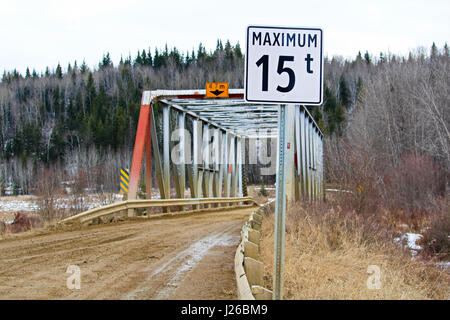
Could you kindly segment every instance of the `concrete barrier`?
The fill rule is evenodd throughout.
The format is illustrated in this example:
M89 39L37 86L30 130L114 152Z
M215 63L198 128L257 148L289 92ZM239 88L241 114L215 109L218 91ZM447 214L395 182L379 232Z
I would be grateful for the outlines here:
M264 287L264 268L263 264L260 260L260 246L261 234L260 232L266 206L263 206L251 213L248 221L246 221L241 230L241 242L236 251L235 260L235 271L238 295L238 299L243 300L268 300L272 299L272 292Z
M254 285L256 286L252 286L252 293L255 298L255 300L272 300L272 291L269 290L261 286L260 286Z
M248 282L246 274L244 268L244 256L242 248L242 242L238 247L236 251L235 258L235 272L237 287L237 295L239 300L255 300L255 297L253 296L251 288Z
M244 256L247 257L257 260L259 259L259 245L256 244L252 242L246 241L244 239L243 245L244 243Z
M260 240L261 236L259 231L251 229L248 229L248 240L253 243L259 246L260 242Z

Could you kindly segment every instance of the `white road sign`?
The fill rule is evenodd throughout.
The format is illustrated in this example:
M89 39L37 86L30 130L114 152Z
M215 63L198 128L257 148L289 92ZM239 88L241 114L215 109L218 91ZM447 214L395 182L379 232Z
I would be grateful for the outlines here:
M247 31L245 82L245 100L249 102L260 102L280 104L297 104L320 105L323 99L323 51L322 53L323 31L318 28L299 28L256 26L248 26Z

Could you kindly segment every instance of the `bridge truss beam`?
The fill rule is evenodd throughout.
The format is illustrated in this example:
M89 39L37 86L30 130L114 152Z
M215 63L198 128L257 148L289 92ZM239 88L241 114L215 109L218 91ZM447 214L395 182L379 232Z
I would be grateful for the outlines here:
M230 99L205 99L205 90L144 91L142 100L130 175L129 200L137 199L137 193L142 167L144 151L146 155L145 168L146 198L151 199L151 163L153 158L161 199L170 199L173 186L177 199L185 198L186 186L186 176L191 198L240 197L246 193L243 189L243 171L246 141L253 139L276 139L278 135L278 106L265 104L251 104L243 101L243 89L229 89ZM302 199L313 201L323 198L323 134L305 106L293 105L288 108L286 167L288 174L286 178L288 200L292 201ZM136 214L131 208L128 213L131 217ZM162 130L158 130L157 124L162 124ZM215 206L210 203L206 203L202 206ZM200 204L196 204L194 209L200 209Z

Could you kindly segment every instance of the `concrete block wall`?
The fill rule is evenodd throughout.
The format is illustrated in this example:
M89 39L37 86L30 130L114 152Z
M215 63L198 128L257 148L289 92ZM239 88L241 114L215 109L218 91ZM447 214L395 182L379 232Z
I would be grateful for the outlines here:
M238 295L238 300L272 300L272 292L269 290L263 287L264 266L260 259L260 249L261 235L260 233L263 216L264 206L254 210L242 228L241 235L241 242L236 251L235 260L235 271Z

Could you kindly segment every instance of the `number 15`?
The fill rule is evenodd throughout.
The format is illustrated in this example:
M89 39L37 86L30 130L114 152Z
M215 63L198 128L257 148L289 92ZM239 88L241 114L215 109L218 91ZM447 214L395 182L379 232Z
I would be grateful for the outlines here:
M277 90L284 93L290 92L293 88L295 84L295 74L292 69L288 67L284 67L284 63L287 61L294 61L294 56L280 56L278 62L277 74L281 74L285 72L288 73L289 78L289 82L287 86L283 87L278 85ZM263 70L262 71L262 91L268 91L268 75L269 55L264 55L255 63L258 67L262 65Z

